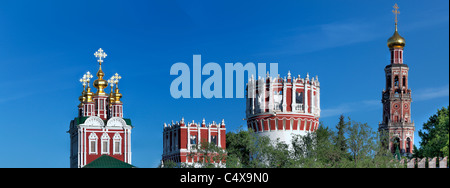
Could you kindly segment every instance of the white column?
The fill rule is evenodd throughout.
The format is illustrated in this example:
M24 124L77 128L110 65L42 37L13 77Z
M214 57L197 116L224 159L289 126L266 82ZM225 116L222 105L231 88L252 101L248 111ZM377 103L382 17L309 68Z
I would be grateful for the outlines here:
M220 126L216 129L218 129L218 136L217 140L218 144L217 142L219 148L220 146L221 148L221 142L220 138L221 138L220 130Z
M189 124L188 122L186 126L186 123L185 125L187 129L187 149L189 152L191 147L190 140L190 131Z
M293 81L292 86L292 101L291 106L292 112L295 112L296 100L296 92L295 81Z
M311 93L311 114L314 114L315 113L315 109L314 98L315 98L314 93L314 87L312 83L311 86L311 91L310 89ZM313 79L314 81L314 78Z
M260 79L259 82L259 92L261 97L261 101L259 101L260 103L260 112L264 112L266 108L265 100L266 96L266 84L264 79Z
M320 116L320 111L321 113L320 106L320 87L316 87L317 97L317 115Z
M283 101L282 105L283 109L283 112L286 112L287 111L286 106L287 108L286 100L287 86L285 80L283 83Z
M308 83L307 85L306 81L305 79L304 92L304 109L305 113L308 113L308 107L309 109L308 100Z
M273 92L273 81L275 80L269 79L269 105L268 103L269 112L272 112L274 108L273 97L274 99Z
M251 89L252 95L252 100L251 98L252 103L251 114L255 114L256 97L256 84L254 80L252 80L252 91Z

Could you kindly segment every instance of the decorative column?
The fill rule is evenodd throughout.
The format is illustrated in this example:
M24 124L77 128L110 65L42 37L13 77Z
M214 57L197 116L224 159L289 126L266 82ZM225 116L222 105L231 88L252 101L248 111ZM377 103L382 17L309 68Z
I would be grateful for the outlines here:
M282 88L283 86L283 100L282 107L283 107L282 111L285 112L287 111L286 106L287 108L286 99L286 95L287 89L286 80L284 80L283 83Z

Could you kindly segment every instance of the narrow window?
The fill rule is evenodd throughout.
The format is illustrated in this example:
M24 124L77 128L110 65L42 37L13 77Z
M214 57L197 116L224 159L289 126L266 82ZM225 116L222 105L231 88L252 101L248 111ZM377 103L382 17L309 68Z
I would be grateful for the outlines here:
M211 138L211 143L215 143L213 144L217 145L217 137L214 135L212 135Z
M104 140L102 142L102 154L104 154L108 153L108 141Z
M120 141L114 141L114 152L115 154L120 153L121 153L120 148Z
M191 136L190 137L190 144L194 145L197 144L197 136L193 135Z
M91 133L89 136L89 154L97 154L97 142L98 138L96 134L95 133Z
M96 153L96 141L95 140L91 140L90 143L90 153Z
M409 153L411 153L410 146L411 142L410 138L407 138L406 148L406 152Z
M107 133L103 133L103 135L101 137L101 153L104 154L109 154L109 142L110 138L108 134Z

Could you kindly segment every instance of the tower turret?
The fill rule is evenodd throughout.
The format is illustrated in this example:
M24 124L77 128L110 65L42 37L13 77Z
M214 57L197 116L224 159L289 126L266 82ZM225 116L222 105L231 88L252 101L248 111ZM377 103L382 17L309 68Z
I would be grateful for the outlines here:
M397 148L404 155L410 155L413 153L414 133L415 130L414 123L411 119L411 104L412 100L411 95L411 90L408 86L408 77L409 67L403 63L403 51L405 44L405 39L398 34L398 22L397 17L399 13L397 4L395 4L393 12L395 15L395 31L393 36L388 39L388 46L391 53L391 63L385 67L386 82L386 86L382 93L383 113L382 121L379 125L379 131L384 134L389 134L389 142L388 147L393 154Z
M304 79L299 76L293 79L289 71L287 78L283 79L279 77L275 78L267 77L266 79L262 78L256 80L251 76L247 84L247 105L246 110L247 124L248 128L260 135L267 136L272 140L279 139L290 145L293 134L301 135L305 135L309 132L313 132L317 130L319 123L320 111L320 85L318 78L310 80L309 75Z

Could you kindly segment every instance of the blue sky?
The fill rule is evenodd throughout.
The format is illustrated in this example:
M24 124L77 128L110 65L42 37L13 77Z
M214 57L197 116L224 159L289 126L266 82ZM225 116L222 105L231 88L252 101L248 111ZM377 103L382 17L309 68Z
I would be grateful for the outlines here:
M153 1L0 1L0 117L2 121L0 132L0 167L69 167L69 123L77 114L76 110L82 87L78 80L86 71L97 72L98 65L93 54L100 46L108 55L102 67L108 79L116 71L123 77L120 83L125 116L131 119L135 127L132 132L133 165L140 167L156 167L162 155L162 128L164 122L178 121L183 117L188 121L201 121L204 117L207 122L225 120L227 131L235 131L245 124L245 99L173 99L170 94L170 84L176 77L169 74L170 67L176 62L184 62L192 67L192 54L202 54L202 65L210 62L219 63L223 68L225 63L278 63L278 71L283 77L290 70L292 74L319 76L321 84L321 121L333 129L341 113L359 122L367 122L375 131L382 116L381 93L385 83L384 68L389 62L389 51L385 43L394 31L394 17L391 11L395 2L400 6L399 32L406 40L404 59L410 68L409 85L413 92L412 117L416 126L415 145L419 142L418 132L426 120L440 108L449 104L449 2L440 0L422 1L417 0L377 1L207 1L192 0L188 1L162 0Z

